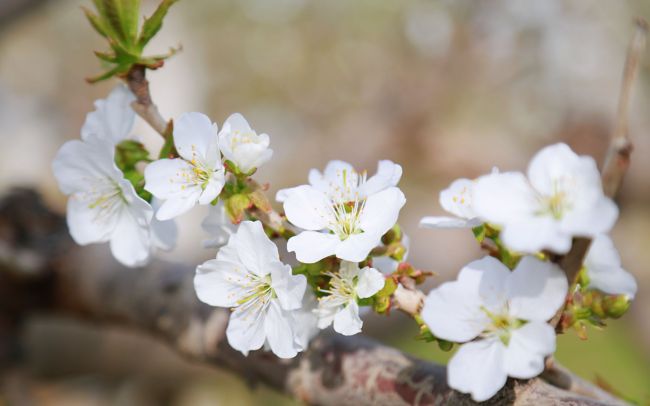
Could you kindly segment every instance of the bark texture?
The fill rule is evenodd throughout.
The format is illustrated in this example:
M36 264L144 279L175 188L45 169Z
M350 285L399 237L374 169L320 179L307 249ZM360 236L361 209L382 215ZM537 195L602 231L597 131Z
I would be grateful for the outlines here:
M225 339L228 311L209 307L196 300L192 284L194 267L158 262L143 269L125 269L110 258L106 245L79 247L70 240L63 217L48 210L33 191L17 190L0 200L0 327L7 332L20 326L20 322L34 312L53 312L83 319L96 323L119 323L158 337L177 351L195 360L234 371L251 382L263 382L309 404L336 405L465 405L474 404L469 397L447 387L444 367L412 358L395 349L384 346L361 336L348 337L323 335L315 340L309 350L292 360L282 360L258 350L246 358L230 348ZM558 388L538 379L527 381L511 381L486 405L591 405L620 404L616 399L597 389L592 393L598 400ZM8 349L12 341L4 339L2 355L12 354ZM572 375L567 372L561 378L571 380ZM570 383L563 382L566 388L571 389Z

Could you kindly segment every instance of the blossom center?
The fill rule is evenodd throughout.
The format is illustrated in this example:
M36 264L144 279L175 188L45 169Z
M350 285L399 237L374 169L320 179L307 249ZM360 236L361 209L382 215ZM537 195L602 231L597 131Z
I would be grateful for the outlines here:
M115 212L121 204L128 204L128 203L119 184L113 179L107 178L100 181L89 191L83 194L84 200L90 201L87 207L95 211L95 215L93 221L97 222L105 220Z
M356 299L355 280L352 278L343 277L338 273L328 272L323 275L330 276L329 289L319 288L319 291L327 294L333 298L338 302L346 302L352 299Z
M553 188L553 194L545 196L540 196L541 209L535 214L550 216L557 220L561 220L568 210L570 210L571 206L568 196L564 188L560 187L560 182L555 180Z
M235 151L239 147L246 144L254 144L258 142L257 134L251 131L246 131L242 132L238 130L233 132L233 135L230 140L230 145L232 150Z
M512 331L521 327L525 323L521 320L513 317L508 313L506 306L500 313L492 312L483 306L480 309L489 317L490 322L484 331L482 335L486 337L497 337L506 347L509 343Z
M350 235L358 234L362 232L360 225L360 217L365 205L365 201L354 200L349 202L341 203L334 203L332 207L334 217L334 221L330 229L338 236L340 240L346 240Z
M243 285L245 292L241 299L237 300L238 305L251 309L262 310L266 307L272 298L275 297L275 293L271 286L271 275L266 275L261 277L255 274L247 273Z

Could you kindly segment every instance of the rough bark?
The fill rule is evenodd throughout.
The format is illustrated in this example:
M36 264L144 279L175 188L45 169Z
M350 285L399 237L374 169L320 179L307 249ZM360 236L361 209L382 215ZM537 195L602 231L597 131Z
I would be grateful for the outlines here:
M262 382L310 404L337 405L351 404L396 405L473 404L470 398L447 387L444 367L416 359L363 337L321 336L314 341L309 350L292 360L282 360L260 350L245 357L230 348L225 339L228 311L207 306L196 300L192 284L193 267L157 262L144 269L128 269L121 267L110 258L106 246L77 247L69 238L63 218L44 207L36 193L26 190L19 190L0 200L0 327L17 326L23 318L36 311L54 312L84 319L97 323L117 323L131 327L164 340L174 349L192 359L222 368L233 370L251 382ZM601 405L618 403L613 397L595 392L602 400L597 400L557 388L539 379L527 381L510 381L488 404L545 405ZM571 379L572 375L567 372L565 378Z

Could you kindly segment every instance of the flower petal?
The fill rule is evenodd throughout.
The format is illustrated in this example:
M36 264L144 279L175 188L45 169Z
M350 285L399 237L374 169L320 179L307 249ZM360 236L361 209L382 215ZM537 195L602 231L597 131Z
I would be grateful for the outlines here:
M377 173L359 187L359 193L363 198L379 192L385 189L396 186L401 178L402 174L402 168L400 165L388 160L381 160L378 164Z
M504 368L505 347L498 339L486 339L462 345L449 362L447 368L448 383L450 387L464 393L470 393L474 401L481 402L489 399L497 393L505 384L507 380L507 375Z
M526 320L543 321L549 320L564 303L568 290L568 283L565 275L556 264L543 261L531 256L523 257L508 279L506 288L508 293L510 314L515 317Z
M384 287L385 282L385 278L377 269L366 267L359 271L359 275L356 290L357 296L362 299L371 297L372 296Z
M527 220L533 216L538 204L536 194L522 173L516 172L508 172L504 173L494 173L480 177L475 182L472 193L473 200L472 205L478 217L487 222L499 225L507 225L520 219Z
M335 235L313 231L303 231L303 232L289 239L287 245L287 252L295 252L297 260L304 263L314 263L335 253L336 247L340 244L340 240Z
M544 369L544 361L545 357L555 352L555 342L556 338L554 329L548 324L544 322L534 321L528 323L521 327L512 331L508 344L505 351L505 358L504 367L508 375L520 379L530 379L540 374Z
M227 307L236 307L239 301L247 297L249 291L250 279L247 275L241 264L216 259L212 259L205 262L197 267L194 279L194 285L197 296L201 301L212 306Z
M151 215L152 210L149 206L149 213L140 212L131 208L124 207L121 212L118 222L111 236L110 244L111 252L116 259L125 266L134 267L145 265L149 261L152 250L152 245L151 236L147 224Z
M514 251L526 253L535 253L540 251L546 249L558 254L566 253L570 250L572 242L572 235L567 233L562 232L559 223L549 216L535 216L527 219L509 223L505 225L500 235L503 242L508 248Z
M231 314L226 333L227 339L231 347L241 352L247 357L249 351L260 349L263 346L266 339L265 324L265 315L263 309L257 306L239 306Z
M117 85L111 92L107 98L95 101L96 110L88 114L84 123L81 129L81 137L84 141L93 138L101 138L111 142L114 145L128 138L130 132L133 126L135 114L130 105L136 98L126 86L122 85Z
M608 236L601 234L594 239L585 259L584 265L586 269L589 280L589 287L601 290L606 293L618 295L622 294L632 298L636 295L637 289L637 284L633 275L625 271L621 266L621 262L620 257L614 246L612 241Z
M187 162L181 159L162 159L153 162L146 166L144 173L145 179L145 189L151 193L156 197L163 200L168 199L192 196L198 196L201 192L201 187L193 182L193 166Z
M471 219L477 217L472 205L473 199L472 192L475 182L468 179L461 178L456 180L446 189L440 192L439 198L439 202L442 208L458 217L466 219Z
M284 209L288 220L296 226L306 230L311 230L315 231L324 229L334 222L331 205L326 195L322 192L309 185L304 185L293 188L284 203Z
M271 286L277 296L278 302L284 310L291 310L298 309L302 306L302 301L306 288L306 279L304 275L293 275L291 267L280 262L276 261L269 264L271 271Z
M282 309L277 300L271 300L265 316L264 327L266 338L273 353L280 358L292 358L296 356L298 351L294 341L293 328L291 324L291 319L289 313Z
M108 144L102 140L94 140L90 142L84 142L77 140L65 142L57 153L52 165L52 170L61 191L67 195L77 192L87 192L95 189L98 183L111 179L117 180L123 178L121 171L114 164L114 149Z
M217 198L222 190L225 184L225 173L223 169L218 170L213 172L210 179L204 186L204 188L198 200L198 204L205 205L210 204L213 200Z
M359 222L362 229L366 232L370 232L381 235L380 237L392 227L394 226L397 221L400 211L406 202L405 197L401 190L395 187L391 187L380 192L372 195L367 198L364 208L360 215Z
M372 249L379 245L382 234L370 232L362 232L364 233L351 235L344 240L338 243L335 250L335 255L341 259L352 262L361 262L366 258Z
M468 228L472 228L482 224L481 220L477 218L467 219L452 217L436 216L429 216L423 217L420 221L419 226L423 228L429 228L454 229L459 228L463 229Z
M66 218L69 231L75 242L80 245L86 245L92 243L97 243L109 241L110 236L117 224L119 213L111 210L110 215L106 215L100 216L97 209L92 207L92 202L82 199L80 195L72 195L68 201L67 206L67 216Z
M351 301L348 305L342 308L334 317L333 326L335 331L343 335L349 336L361 332L361 330L363 323L359 316L359 308L356 301Z
M204 114L196 112L183 113L174 123L174 143L179 155L183 158L188 161L196 160L205 163L214 163L214 154L218 155L218 142L217 131L209 117ZM210 162L205 161L210 157Z
M264 276L270 273L270 264L279 261L279 256L277 247L267 236L260 221L243 221L240 224L236 233L231 238L237 251L240 260L249 271L259 276Z

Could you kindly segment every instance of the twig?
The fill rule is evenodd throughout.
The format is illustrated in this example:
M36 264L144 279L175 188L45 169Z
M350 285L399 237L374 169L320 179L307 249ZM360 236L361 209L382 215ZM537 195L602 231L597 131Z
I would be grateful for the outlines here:
M610 142L606 159L602 171L602 179L604 192L609 197L614 198L620 187L630 162L630 155L632 151L632 144L628 134L628 113L633 83L638 71L640 58L644 50L648 26L647 22L639 18L636 22L636 31L628 49L619 101L616 124ZM559 262L560 267L564 270L570 283L574 282L583 264L584 259L592 241L587 238L576 238L569 253L564 256ZM555 326L559 324L564 308L561 308L550 322Z
M164 138L166 138L168 123L160 114L157 107L153 102L150 93L148 80L146 78L146 67L142 65L134 65L126 76L126 81L129 88L136 97L136 101L132 102L132 107L137 114L143 119L156 131Z

